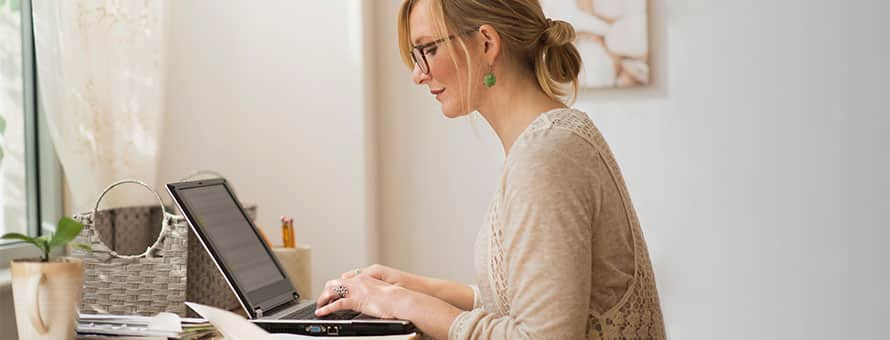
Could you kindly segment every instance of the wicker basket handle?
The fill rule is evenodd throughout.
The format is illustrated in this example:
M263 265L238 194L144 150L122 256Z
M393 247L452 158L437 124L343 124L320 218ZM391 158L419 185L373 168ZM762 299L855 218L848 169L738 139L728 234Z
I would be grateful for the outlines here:
M105 195L112 189L120 185L127 184L138 184L145 188L154 194L160 204L161 212L162 210L163 221L166 221L170 217L158 193L149 185L141 181L133 179L124 179L111 184L104 190L97 200L91 214L91 220L95 221L99 206ZM160 246L168 229L167 224L162 221L162 228L155 242L142 253L137 255L121 255L113 250L108 253L112 256L123 259L131 259L147 257ZM95 232L99 233L96 229Z

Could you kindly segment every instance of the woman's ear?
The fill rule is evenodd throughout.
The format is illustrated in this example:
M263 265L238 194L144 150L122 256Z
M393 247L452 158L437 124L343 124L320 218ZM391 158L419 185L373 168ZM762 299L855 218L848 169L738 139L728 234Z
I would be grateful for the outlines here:
M491 25L486 24L480 26L479 31L483 43L483 47L482 51L485 62L489 65L493 65L500 53L502 48L502 43L500 35Z

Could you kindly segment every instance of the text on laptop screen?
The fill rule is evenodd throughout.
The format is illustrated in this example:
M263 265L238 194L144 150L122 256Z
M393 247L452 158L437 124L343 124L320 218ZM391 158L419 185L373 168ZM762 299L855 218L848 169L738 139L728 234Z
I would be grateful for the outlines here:
M198 224L201 225L207 237L217 251L219 256L227 265L234 278L245 291L250 292L270 285L279 281L284 278L263 246L260 239L252 229L250 224L224 186L221 184L209 186L184 189L180 192L182 200L189 206L189 210Z

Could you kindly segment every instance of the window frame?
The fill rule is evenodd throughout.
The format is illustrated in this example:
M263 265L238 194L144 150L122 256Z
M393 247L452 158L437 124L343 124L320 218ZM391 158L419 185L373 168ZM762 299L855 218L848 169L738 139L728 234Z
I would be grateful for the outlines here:
M38 236L54 231L56 222L63 215L63 197L62 170L49 134L45 114L39 104L39 96L31 0L21 0L21 20L24 115L25 127L25 143L27 232L28 236ZM40 257L40 252L37 248L23 242L13 242L0 246L0 269L8 268L11 259Z

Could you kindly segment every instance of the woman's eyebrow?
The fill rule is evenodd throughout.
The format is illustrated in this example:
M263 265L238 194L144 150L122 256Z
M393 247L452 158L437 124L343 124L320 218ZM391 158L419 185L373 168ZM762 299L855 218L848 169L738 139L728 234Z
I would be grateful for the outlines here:
M415 46L420 45L422 40L426 38L428 39L432 39L431 38L430 36L423 36L419 37L414 40L414 44Z

